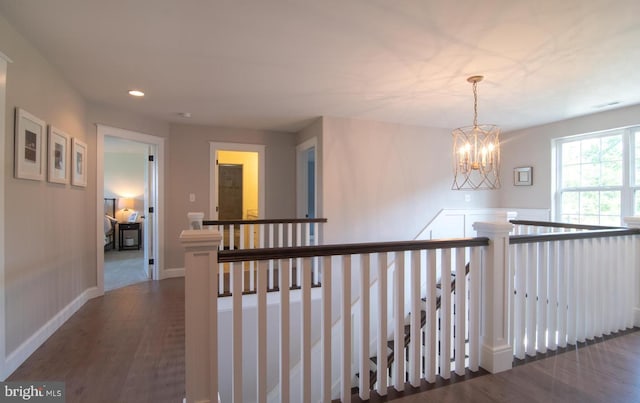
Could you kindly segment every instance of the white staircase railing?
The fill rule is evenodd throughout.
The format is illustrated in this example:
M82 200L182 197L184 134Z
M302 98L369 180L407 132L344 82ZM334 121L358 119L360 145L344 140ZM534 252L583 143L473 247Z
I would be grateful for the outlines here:
M512 339L515 357L519 359L572 345L630 328L639 324L634 318L638 290L636 284L639 266L637 252L640 235L635 231L621 228L581 226L548 226L531 223L529 232L525 229L527 222L519 222L521 235L510 237L510 267L514 280L512 319Z
M219 250L220 235L216 231L188 230L180 236L186 251L186 352L187 402L214 401L219 391L223 401L266 401L269 390L268 378L276 376L281 401L350 401L354 391L362 400L371 397L370 369L376 374L375 393L385 395L389 386L402 391L406 383L417 387L423 379L428 382L481 367L493 373L511 369L514 355L518 358L637 325L640 312L636 282L639 258L640 230L618 229L572 231L568 233L520 230L523 235L508 237L514 225L505 223L475 223L479 238L472 239L275 248L234 251ZM257 261L254 330L247 330L242 295L243 268L246 261ZM267 292L270 261L278 265L279 284L288 284L294 266L300 270L300 291L282 287L275 297L278 315L268 314ZM230 267L232 321L221 323L218 316L219 261ZM292 386L290 382L292 355L299 355L300 382ZM311 340L318 338L323 350L318 363L312 358ZM358 320L352 320L352 293L359 293ZM312 269L318 268L321 290L311 290ZM300 351L289 351L290 337L300 337ZM219 333L230 331L230 345L219 345ZM387 278L387 260L402 268ZM332 336L332 326L338 318L342 324L338 339ZM374 275L378 276L376 288L361 287ZM246 342L255 344L255 354L245 354ZM230 361L219 362L224 350L232 352ZM393 359L391 377L387 377L387 359ZM247 376L249 367L256 367L256 378ZM335 378L339 385L339 394L331 393ZM371 299L374 295L380 309L372 310ZM320 377L312 377L312 368L319 368ZM230 382L218 382L224 371ZM410 296L409 311L405 307L405 294ZM465 263L469 262L468 276L464 277ZM320 383L316 396L312 383ZM394 301L387 311L385 300ZM406 288L404 275L411 277ZM607 272L597 266L606 263ZM389 322L393 332L385 331ZM394 284L389 294L388 282ZM315 300L312 291L320 294Z

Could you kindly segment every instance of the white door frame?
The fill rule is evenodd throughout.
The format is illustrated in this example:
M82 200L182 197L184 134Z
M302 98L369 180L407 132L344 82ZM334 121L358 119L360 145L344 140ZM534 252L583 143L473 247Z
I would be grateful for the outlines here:
M104 201L104 136L111 136L156 146L155 160L157 161L154 185L154 193L150 195L151 201L154 206L154 214L145 213L146 219L153 220L153 242L151 246L153 253L150 257L155 260L152 272L152 280L162 279L164 274L162 255L164 248L164 217L163 213L164 187L164 138L118 128L97 124L97 184L96 188L97 198L97 286L100 294L104 294L104 234L103 229Z
M0 297L0 330L0 380L4 381L10 375L6 359L5 342L6 333L5 312L5 214L5 171L4 156L0 158L3 162L0 166ZM11 60L4 53L0 52L0 144L6 145L5 137L6 119L5 115L7 72L7 65ZM3 145L2 152L5 152Z
M297 211L298 218L303 218L307 215L308 199L308 193L307 189L308 185L308 178L307 151L312 148L315 148L315 156L316 158L314 162L316 179L315 184L314 196L315 198L315 212L318 217L318 201L317 192L318 188L317 183L318 169L318 165L317 161L318 157L317 138L315 137L300 144L296 147L296 162L297 166L296 175Z
M210 180L209 186L210 194L209 217L214 220L218 220L218 213L215 208L218 204L218 194L217 190L218 176L218 172L216 164L217 154L218 151L229 151L252 152L258 152L258 214L259 218L264 218L265 200L265 145L246 144L238 143L228 143L210 142L210 167L209 176Z

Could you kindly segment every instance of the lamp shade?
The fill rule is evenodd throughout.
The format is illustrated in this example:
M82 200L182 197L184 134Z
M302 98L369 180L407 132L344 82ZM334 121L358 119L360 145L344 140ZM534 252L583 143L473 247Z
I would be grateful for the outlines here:
M132 198L120 198L118 201L118 205L119 209L127 210L132 209L133 209L134 205L134 199Z

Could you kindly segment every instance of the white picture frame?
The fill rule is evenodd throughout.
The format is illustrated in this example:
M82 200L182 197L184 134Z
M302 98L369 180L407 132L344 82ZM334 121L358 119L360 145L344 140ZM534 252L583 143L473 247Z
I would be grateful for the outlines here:
M532 167L518 167L514 169L514 186L532 186Z
M87 185L87 144L73 137L71 164L72 165L71 180L73 186L86 187Z
M138 214L138 212L137 211L133 211L129 216L127 222L132 223L133 223L137 222Z
M48 157L48 181L53 183L64 184L69 184L69 165L68 161L69 155L70 136L64 132L50 125L49 126Z
M25 179L39 181L44 180L45 175L46 145L46 126L45 122L21 108L16 108L15 121L14 164L14 176L19 179Z

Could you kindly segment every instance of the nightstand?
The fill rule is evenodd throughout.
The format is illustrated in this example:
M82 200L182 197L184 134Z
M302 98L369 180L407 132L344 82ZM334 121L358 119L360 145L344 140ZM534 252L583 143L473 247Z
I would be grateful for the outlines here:
M141 241L141 223L139 222L130 223L118 223L118 235L119 250L131 250L135 249L139 250ZM125 237L126 232L134 232L135 230L137 236L133 237L129 233L129 237ZM130 239L134 242L125 242Z

